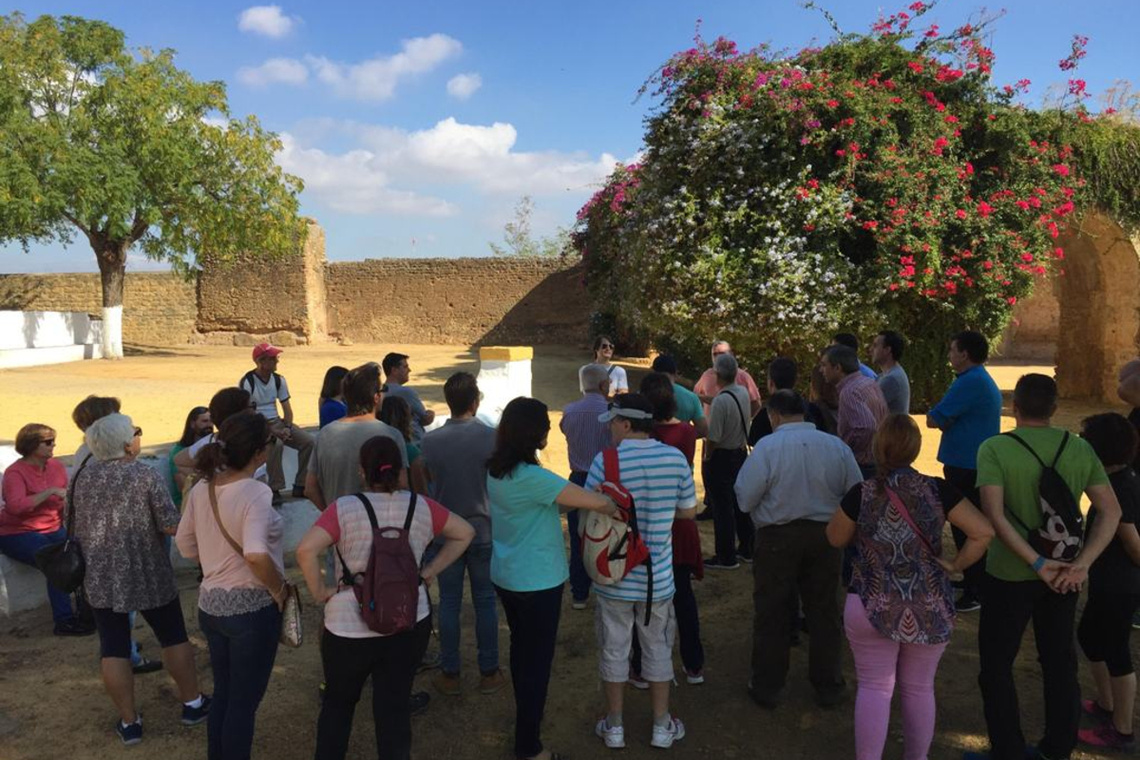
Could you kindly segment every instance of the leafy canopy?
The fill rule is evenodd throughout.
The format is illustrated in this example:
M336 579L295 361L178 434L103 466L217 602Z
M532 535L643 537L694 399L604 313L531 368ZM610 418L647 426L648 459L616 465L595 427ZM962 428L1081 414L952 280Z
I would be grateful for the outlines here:
M0 18L0 242L71 241L77 231L88 237L102 268L125 265L126 249L135 243L152 259L166 261L186 272L204 257L224 263L245 254L284 255L296 251L305 229L297 214L301 180L283 173L273 160L280 143L274 134L263 130L255 118L231 119L222 82L200 82L174 65L174 51L127 50L122 32L103 22L70 16L44 16L28 24L18 13Z

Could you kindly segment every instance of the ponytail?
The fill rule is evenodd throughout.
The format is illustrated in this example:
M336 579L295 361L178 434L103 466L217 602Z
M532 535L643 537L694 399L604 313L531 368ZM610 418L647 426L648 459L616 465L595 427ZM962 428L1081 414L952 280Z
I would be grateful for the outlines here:
M389 493L398 490L400 477L403 467L402 460L398 446L392 439L386 436L375 436L364 443L360 452L360 462L366 484L369 489Z
M257 412L247 411L230 416L223 422L213 441L202 448L195 460L195 469L200 477L210 480L222 469L235 470L244 469L257 454L267 446L269 437L269 426L264 416Z

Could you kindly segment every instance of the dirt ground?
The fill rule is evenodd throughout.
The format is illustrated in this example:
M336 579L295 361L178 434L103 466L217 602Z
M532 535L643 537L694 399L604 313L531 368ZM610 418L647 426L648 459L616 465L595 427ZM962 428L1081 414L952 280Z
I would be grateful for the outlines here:
M852 703L828 712L815 708L806 679L806 644L793 651L786 702L774 713L758 709L745 695L751 644L751 575L745 570L709 574L697 588L707 660L705 685L680 684L674 691L673 711L686 722L688 736L671 751L680 758L843 758L853 756ZM89 393L115 395L144 432L144 447L157 453L179 436L186 412L250 369L249 349L209 347L134 349L125 360L0 371L0 442L10 442L21 425L34 420L57 428L60 455L72 453L82 440L69 415L76 402ZM41 608L0 623L0 760L81 759L116 756L123 751L110 730L115 714L100 684L96 639L54 639L48 609ZM415 757L463 760L510 757L514 707L509 688L492 697L477 694L472 611L465 606L463 631L464 695L455 699L434 694L428 712L414 720ZM576 758L599 757L606 751L591 732L604 703L597 677L592 611L572 611L566 596L543 735L547 746ZM259 718L255 756L287 760L312 757L321 673L315 635L320 625L319 610L306 607L307 641L299 650L281 650ZM396 349L411 356L412 382L429 406L446 413L441 384L457 369L477 371L477 355L464 346L360 346L291 347L283 356L280 371L289 381L299 424L316 424L316 399L325 368L334 363L350 367ZM962 616L938 675L938 732L930 756L934 760L958 758L965 749L983 749L987 743L977 690L976 613ZM178 707L170 680L160 673L136 678L137 701L145 716L146 738L135 756L187 760L205 757L205 727L185 729L178 723ZM538 347L534 363L534 394L556 410L577 397L576 368L589 357L573 348ZM1040 737L1043 710L1039 672L1028 635L1017 666L1024 726L1030 740ZM627 758L648 757L650 712L647 694L630 690L626 706ZM182 599L204 689L211 690L206 644L197 627L195 578L181 575ZM350 757L372 757L375 751L368 696L360 704ZM548 467L567 475L565 442L556 427L544 456ZM998 364L991 369L1007 396L1019 374L1051 368ZM919 469L936 474L937 431L926 431ZM1081 417L1101 409L1066 402L1057 422L1075 429ZM897 708L885 757L901 757ZM157 643L142 622L136 633L149 656L157 656ZM510 633L500 619L501 660L506 663ZM629 362L632 383L636 385L646 363ZM712 550L711 523L700 523L706 549ZM417 687L431 690L429 672L419 677ZM855 685L849 656L845 670L850 687ZM1081 673L1087 694L1092 680ZM1101 757L1079 751L1074 758Z

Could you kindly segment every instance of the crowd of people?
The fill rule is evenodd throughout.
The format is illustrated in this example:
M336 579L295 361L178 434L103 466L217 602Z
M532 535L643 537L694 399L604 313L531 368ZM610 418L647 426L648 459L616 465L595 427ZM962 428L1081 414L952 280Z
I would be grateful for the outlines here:
M1079 742L1100 748L1130 749L1136 686L1128 639L1140 602L1139 358L1121 369L1119 395L1134 412L1093 414L1075 435L1053 424L1058 388L1050 376L1025 374L1012 393L1013 431L1001 434L1002 395L988 371L986 338L969 330L950 337L948 358L956 379L924 419L941 432L942 478L915 470L923 435L911 412L903 335L883 330L867 348L877 372L860 361L858 338L841 332L821 352L802 396L797 362L778 356L767 365L765 395L723 340L712 343L711 365L689 389L672 357L659 355L634 392L624 368L612 363L615 342L601 335L577 377L581 396L561 413L571 476L564 479L542 463L552 421L545 403L521 396L506 404L496 429L477 418L482 397L475 376L457 371L443 385L449 415L441 424L410 385L409 356L391 352L378 363L328 369L317 402L321 427L313 433L295 425L288 382L277 372L282 350L265 343L253 348L254 369L187 415L183 434L159 469L138 459L142 433L115 398L88 396L72 414L85 439L69 471L55 456L55 431L43 424L27 424L15 438L19 460L3 473L0 553L34 566L37 552L71 536L84 552L86 579L74 597L47 586L57 636L99 635L102 680L118 715L113 728L125 745L143 741L143 723L134 694L134 675L165 669L174 681L185 726L206 722L210 760L250 758L258 708L270 681L290 593L279 506L286 498L309 498L321 513L295 551L311 599L323 606L321 703L315 757L345 758L357 705L369 676L379 758L408 758L412 742L411 716L429 706L429 693L412 691L416 672L437 663L433 686L443 696L463 694L460 620L466 575L474 612L479 694L494 694L511 683L516 707L513 750L518 759L559 758L540 737L567 581L572 611L593 609L605 708L593 731L606 748L626 747L626 687L648 690L652 709L651 746L666 749L685 738L686 726L670 709L675 640L687 684L707 680L695 580L750 564L753 572L752 660L745 689L757 706L776 711L783 703L792 647L808 632L808 679L821 709L834 708L848 699L841 660L849 647L856 672L854 755L859 760L882 758L896 683L900 693L905 760L925 759L935 735L935 677L958 615L980 610L977 638L980 694L991 750L994 760L1067 759ZM632 522L647 557L615 578L603 578L583 561L586 525L603 517ZM1026 629L1033 623L1046 716L1044 736L1031 746L1021 729L1013 665ZM208 646L214 693L201 692L171 560L172 537L181 556L199 566L198 623ZM145 620L161 647L161 662L146 660L132 636L136 612ZM1080 699L1076 643L1088 660L1097 694ZM510 630L507 674L499 661L499 608ZM281 452L296 448L299 467L291 488L285 481ZM711 519L714 551L705 558L696 519ZM706 498L700 515L694 476L698 458ZM433 628L439 633L439 661L427 654ZM1087 603L1077 624L1078 593L1087 586ZM1076 506L1083 494L1092 505L1085 520ZM942 548L948 522L956 552Z

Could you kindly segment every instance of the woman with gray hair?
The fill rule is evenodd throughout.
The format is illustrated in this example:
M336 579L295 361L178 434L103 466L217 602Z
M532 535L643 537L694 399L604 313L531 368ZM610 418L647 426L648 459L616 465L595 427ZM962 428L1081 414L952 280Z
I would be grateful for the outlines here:
M159 471L137 460L142 432L126 415L114 413L97 420L85 431L85 441L93 456L73 480L76 537L86 560L85 588L93 611L100 640L101 670L105 687L120 715L114 729L124 744L131 745L142 741L142 719L136 710L130 656L130 611L140 611L161 645L164 666L174 679L182 706L182 724L195 726L207 718L210 699L199 693L193 651L188 639L165 537L175 533L180 519Z

